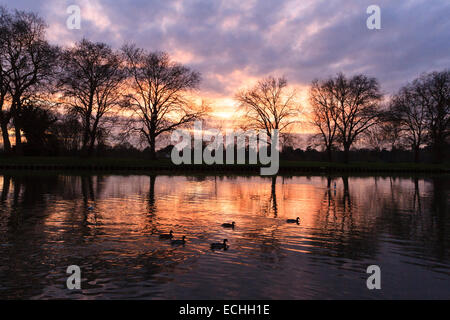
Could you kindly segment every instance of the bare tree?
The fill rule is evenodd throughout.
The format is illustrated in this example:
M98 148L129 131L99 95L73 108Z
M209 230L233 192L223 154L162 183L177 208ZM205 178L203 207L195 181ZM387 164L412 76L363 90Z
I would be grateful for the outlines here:
M414 153L414 161L419 163L419 157L420 147L427 141L425 141L427 134L427 111L425 106L421 101L420 97L419 97L414 85L410 84L400 89L399 91L391 100L388 113L388 121L390 121L397 124L403 134L404 133L403 137L411 147Z
M344 151L344 160L347 164L349 160L349 151L352 144L360 138L361 134L376 123L379 116L379 104L382 98L379 87L378 81L374 78L370 78L364 75L356 75L349 79L346 78L344 74L340 73L336 77L326 80L325 85L335 104L334 109L332 112L337 130L336 140L342 144Z
M393 148L398 145L398 137L399 131L393 126L391 122L385 122L381 121L376 124L368 128L363 134L362 140L365 145L379 152L390 147Z
M5 43L5 36L1 36L0 39L0 129L2 133L3 147L5 153L9 153L11 150L11 146L9 138L8 130L8 126L11 116L9 110L6 110L6 105L9 99L8 95L9 89L8 75L4 74L9 70L4 70L5 60L5 54L3 53L6 48ZM5 35L7 31L8 14L5 8L0 6L0 34Z
M189 99L187 93L192 90L197 89L200 82L200 74L183 65L171 61L169 55L163 52L149 52L131 45L123 47L129 78L130 95L128 95L129 105L137 120L131 129L139 132L149 145L152 159L156 158L156 140L161 134L168 133L201 117L206 113L207 109L204 105L198 107Z
M444 70L444 71L425 74L413 81L412 85L415 89L417 100L417 104L424 106L426 110L427 125L435 162L442 162L444 158L444 152L445 146L449 144L450 132L450 70Z
M338 101L333 93L332 82L328 81L319 82L318 80L313 80L309 93L309 99L312 110L312 117L311 124L318 129L320 137L325 147L329 161L332 162L332 149L335 142L337 131L337 125L336 118Z
M6 48L5 43L5 36L1 36L0 39L0 129L2 133L3 147L5 153L9 153L11 150L11 146L9 138L8 130L8 126L10 119L10 114L9 110L6 110L6 104L9 99L8 98L9 87L8 76L4 73L8 70L4 70L5 60L5 56L3 53ZM0 6L0 34L6 35L8 29L8 14L5 8Z
M72 48L66 49L62 55L62 62L64 69L60 77L58 86L61 90L64 96L66 103L69 107L69 111L81 118L83 128L82 151L84 155L92 155L95 144L98 140L99 134L105 124L105 115L121 107L124 87L123 86L126 75L122 65L122 59L120 54L113 51L107 44L101 43L94 43L84 39Z
M4 80L6 78L3 74L1 67L1 62L0 65L0 128L2 135L3 144L3 148L5 153L11 153L11 144L9 139L8 126L11 116L10 110L6 110L6 104L9 99L7 95L8 93L8 82Z
M381 115L380 123L382 135L385 144L392 150L398 149L402 149L406 143L400 124L396 121L392 121L392 119L388 112L383 113Z
M11 100L10 115L13 119L15 132L16 153L22 154L22 144L20 122L18 120L24 101L29 100L40 88L46 82L52 79L58 58L59 48L51 45L45 40L45 32L46 26L43 20L33 13L29 13L15 10L12 14L2 8L1 17L1 23L0 42L1 46L0 57L2 80L3 85L7 82L7 88ZM6 114L2 112L2 117L5 124L7 121ZM7 140L5 134L3 133L4 140ZM2 131L8 128L3 126Z
M281 135L288 132L295 123L299 123L298 118L302 111L300 104L296 102L296 94L295 90L287 91L287 81L284 77L276 78L271 76L261 80L252 88L248 90L242 90L236 94L235 99L240 103L240 107L245 110L245 129L264 130L269 138L271 138L274 130L278 130Z
M292 131L288 129L288 130L282 133L279 138L280 138L280 144L281 150L287 150L288 148L292 148L295 146L296 142L296 138L294 133L292 133Z
M58 139L61 149L70 154L75 154L79 151L82 146L83 131L83 127L79 120L77 116L72 113L66 113L64 114L57 114L58 120L54 125L54 130L57 135Z

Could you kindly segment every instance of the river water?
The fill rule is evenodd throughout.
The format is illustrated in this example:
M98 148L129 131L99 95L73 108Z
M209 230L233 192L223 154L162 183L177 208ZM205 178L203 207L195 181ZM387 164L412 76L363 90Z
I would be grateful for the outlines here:
M338 299L380 299L425 298L450 299L450 179L445 176L416 177L282 176L267 178L256 176L78 175L42 173L10 173L0 173L0 298L7 299ZM81 268L81 290L69 290L66 285L67 269L72 264ZM369 290L366 284L369 265L379 265L381 272L381 290ZM174 246L167 240L159 240L159 234L173 230L176 239L186 236L185 246ZM230 249L212 251L209 243L221 241L228 238ZM222 228L221 223L235 221L235 229ZM300 224L287 223L286 219L300 217Z

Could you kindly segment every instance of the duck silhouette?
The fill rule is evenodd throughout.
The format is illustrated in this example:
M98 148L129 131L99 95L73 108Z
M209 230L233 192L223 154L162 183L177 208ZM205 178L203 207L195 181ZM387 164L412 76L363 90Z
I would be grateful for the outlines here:
M159 237L161 239L172 239L173 237L173 232L171 229L170 232L167 234L160 234Z
M222 243L213 243L209 246L211 246L211 249L222 249L227 250L229 246L227 244L228 240L226 239L224 239Z
M299 224L300 222L300 218L298 217L295 219L287 219L286 222L289 223L295 223Z
M232 223L224 223L223 222L222 227L227 228L233 228L234 230L235 224L234 220Z
M184 245L186 242L186 236L183 236L182 239L172 240L171 239L171 244L174 245Z

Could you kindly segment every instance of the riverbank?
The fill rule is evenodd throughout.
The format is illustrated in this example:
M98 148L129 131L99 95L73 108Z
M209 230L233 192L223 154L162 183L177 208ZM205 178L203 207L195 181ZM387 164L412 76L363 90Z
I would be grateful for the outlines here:
M0 169L7 170L59 170L94 171L156 171L195 172L259 172L260 165L175 165L169 159L151 160L127 158L89 158L67 157L0 157ZM285 161L281 161L279 173L284 173L309 172L318 173L351 172L385 173L389 172L408 173L450 173L450 163L441 164L411 163L356 162L352 162L348 164L341 163L319 162Z

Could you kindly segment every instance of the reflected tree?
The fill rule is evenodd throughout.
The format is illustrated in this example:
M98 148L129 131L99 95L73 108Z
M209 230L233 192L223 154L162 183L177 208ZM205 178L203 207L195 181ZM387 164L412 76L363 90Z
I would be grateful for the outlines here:
M355 201L348 176L342 176L343 190L332 191L333 178L329 175L326 179L327 190L324 193L324 199L316 217L316 229L312 230L312 235L321 238L326 237L334 240L330 241L322 241L318 242L318 247L311 249L319 255L328 255L334 257L341 257L353 259L361 259L368 256L376 256L377 248L376 226L372 225L371 221L359 216L354 217L356 210L354 200ZM367 230L366 232L358 232L362 229Z
M276 186L277 176L275 175L270 179L272 179L271 186L271 196L270 200L272 204L272 208L274 215L275 219L277 217L278 213L277 199L276 190Z
M150 175L149 193L148 196L148 212L150 216L153 216L156 212L156 206L155 191L156 175Z
M433 216L432 217L434 221L433 225L436 230L431 230L430 236L435 235L435 242L432 247L436 248L437 254L440 259L445 261L449 259L450 255L450 251L448 250L450 243L450 233L448 229L450 225L449 220L449 204L450 184L448 179L441 177L435 177L432 179L433 191L432 204L431 204Z
M420 214L422 210L421 205L421 199L419 185L419 181L418 177L416 177L412 180L414 180L414 202L413 207L415 212L419 214Z
M80 177L81 181L81 187L83 202L86 208L87 207L90 201L95 201L95 194L94 187L93 176L82 176Z
M7 175L3 175L3 182L1 196L0 200L3 205L8 198L11 182L11 176Z

